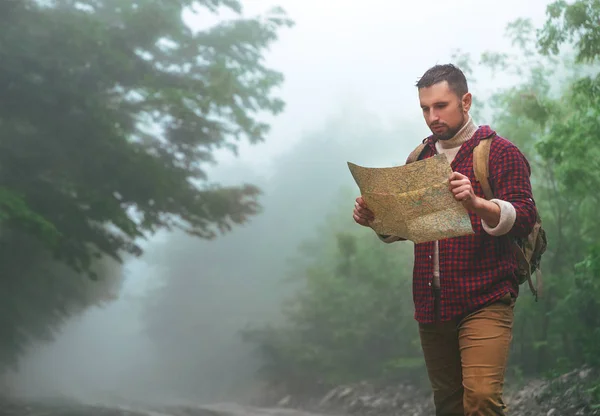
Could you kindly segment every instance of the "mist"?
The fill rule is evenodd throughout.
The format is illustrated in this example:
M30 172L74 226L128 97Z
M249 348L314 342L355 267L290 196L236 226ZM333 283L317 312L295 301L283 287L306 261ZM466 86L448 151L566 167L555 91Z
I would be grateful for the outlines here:
M123 265L123 286L115 300L102 307L93 307L65 324L54 342L33 346L9 378L15 394L26 396L62 396L90 402L171 402L210 403L222 401L251 401L261 387L258 375L261 362L253 347L243 342L239 332L251 325L279 321L281 306L302 282L293 279L292 262L302 243L327 226L326 215L340 209L340 199L358 192L346 165L348 161L365 166L382 167L403 164L407 155L429 132L419 110L415 81L431 65L451 61L455 49L476 56L487 50L512 51L503 31L508 22L520 17L530 17L536 25L543 21L547 1L508 1L502 4L475 0L417 2L325 2L313 0L244 1L247 14L255 14L272 5L281 5L296 22L296 27L285 31L268 56L267 65L283 72L286 79L280 95L286 103L285 113L269 120L273 128L266 141L255 146L241 144L238 157L223 151L208 174L221 184L253 183L261 188L262 212L243 225L209 242L178 233L160 233L144 244L145 255L138 259L130 259ZM485 99L493 88L515 81L501 74L495 77L474 67L473 95ZM355 197L344 201L350 219ZM490 121L484 112L476 122L483 125Z

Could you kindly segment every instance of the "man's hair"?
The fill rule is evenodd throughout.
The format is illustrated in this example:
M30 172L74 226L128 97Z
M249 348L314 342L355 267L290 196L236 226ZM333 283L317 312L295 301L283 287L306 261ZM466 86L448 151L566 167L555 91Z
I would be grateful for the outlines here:
M466 78L463 72L457 67L451 64L435 65L427 70L419 80L416 85L418 89L429 87L440 82L447 81L450 88L452 90L461 98L464 94L468 93L468 86Z

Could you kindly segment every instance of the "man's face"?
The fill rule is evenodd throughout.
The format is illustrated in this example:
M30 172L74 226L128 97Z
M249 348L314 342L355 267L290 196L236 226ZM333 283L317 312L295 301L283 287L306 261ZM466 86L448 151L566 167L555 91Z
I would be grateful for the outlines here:
M453 137L460 129L468 117L468 113L471 102L471 96L469 92L463 97L458 97L456 93L451 90L447 82L444 81L419 90L419 95L420 103L425 121L435 137L439 140L447 140Z

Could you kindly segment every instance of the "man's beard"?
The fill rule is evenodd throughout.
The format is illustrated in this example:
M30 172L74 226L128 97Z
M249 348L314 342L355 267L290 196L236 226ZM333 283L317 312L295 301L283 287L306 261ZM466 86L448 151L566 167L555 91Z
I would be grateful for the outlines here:
M442 141L450 140L451 139L458 133L465 123L466 118L465 117L464 113L462 113L462 117L461 121L457 127L453 128L448 128L448 129L445 133L437 134L432 130L433 135L435 139ZM435 124L430 126L430 128L434 128ZM462 111L462 105L461 107L461 113ZM447 125L444 126L448 127Z
M432 132L435 139L442 141L446 141L451 139L459 132L462 127L464 121L463 119L463 123L461 123L458 127L454 128L449 128L445 133L437 134L433 132Z

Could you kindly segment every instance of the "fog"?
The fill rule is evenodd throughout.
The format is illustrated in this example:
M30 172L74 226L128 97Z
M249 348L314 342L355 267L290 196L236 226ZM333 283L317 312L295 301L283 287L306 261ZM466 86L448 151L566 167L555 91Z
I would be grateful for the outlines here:
M246 0L246 13L258 13L273 5L281 5L297 24L284 32L267 57L267 65L283 72L286 79L280 94L286 103L285 113L269 120L273 127L266 142L255 146L241 145L238 158L222 151L218 164L210 170L211 178L225 184L252 183L261 186L263 212L244 225L210 242L178 234L160 234L145 243L145 256L126 261L123 288L117 299L104 308L94 308L68 322L53 343L35 346L23 359L12 379L16 393L27 395L61 395L89 401L173 401L208 402L248 399L259 386L255 375L260 363L251 346L242 343L238 332L248 325L279 319L279 307L296 286L285 278L290 276L290 262L301 243L325 226L325 215L340 208L341 195L352 195L357 191L345 162L350 161L367 166L389 166L403 163L407 154L429 133L421 117L414 82L429 66L450 61L453 52L458 49L475 57L487 50L511 52L511 45L504 35L505 24L519 17L531 17L536 25L543 21L547 1L507 1L503 3L476 0L413 2L374 1ZM513 80L505 76L492 77L490 73L474 67L473 95L484 100L492 86L507 85ZM353 196L345 200L349 217L354 204ZM488 123L485 112L476 123Z

